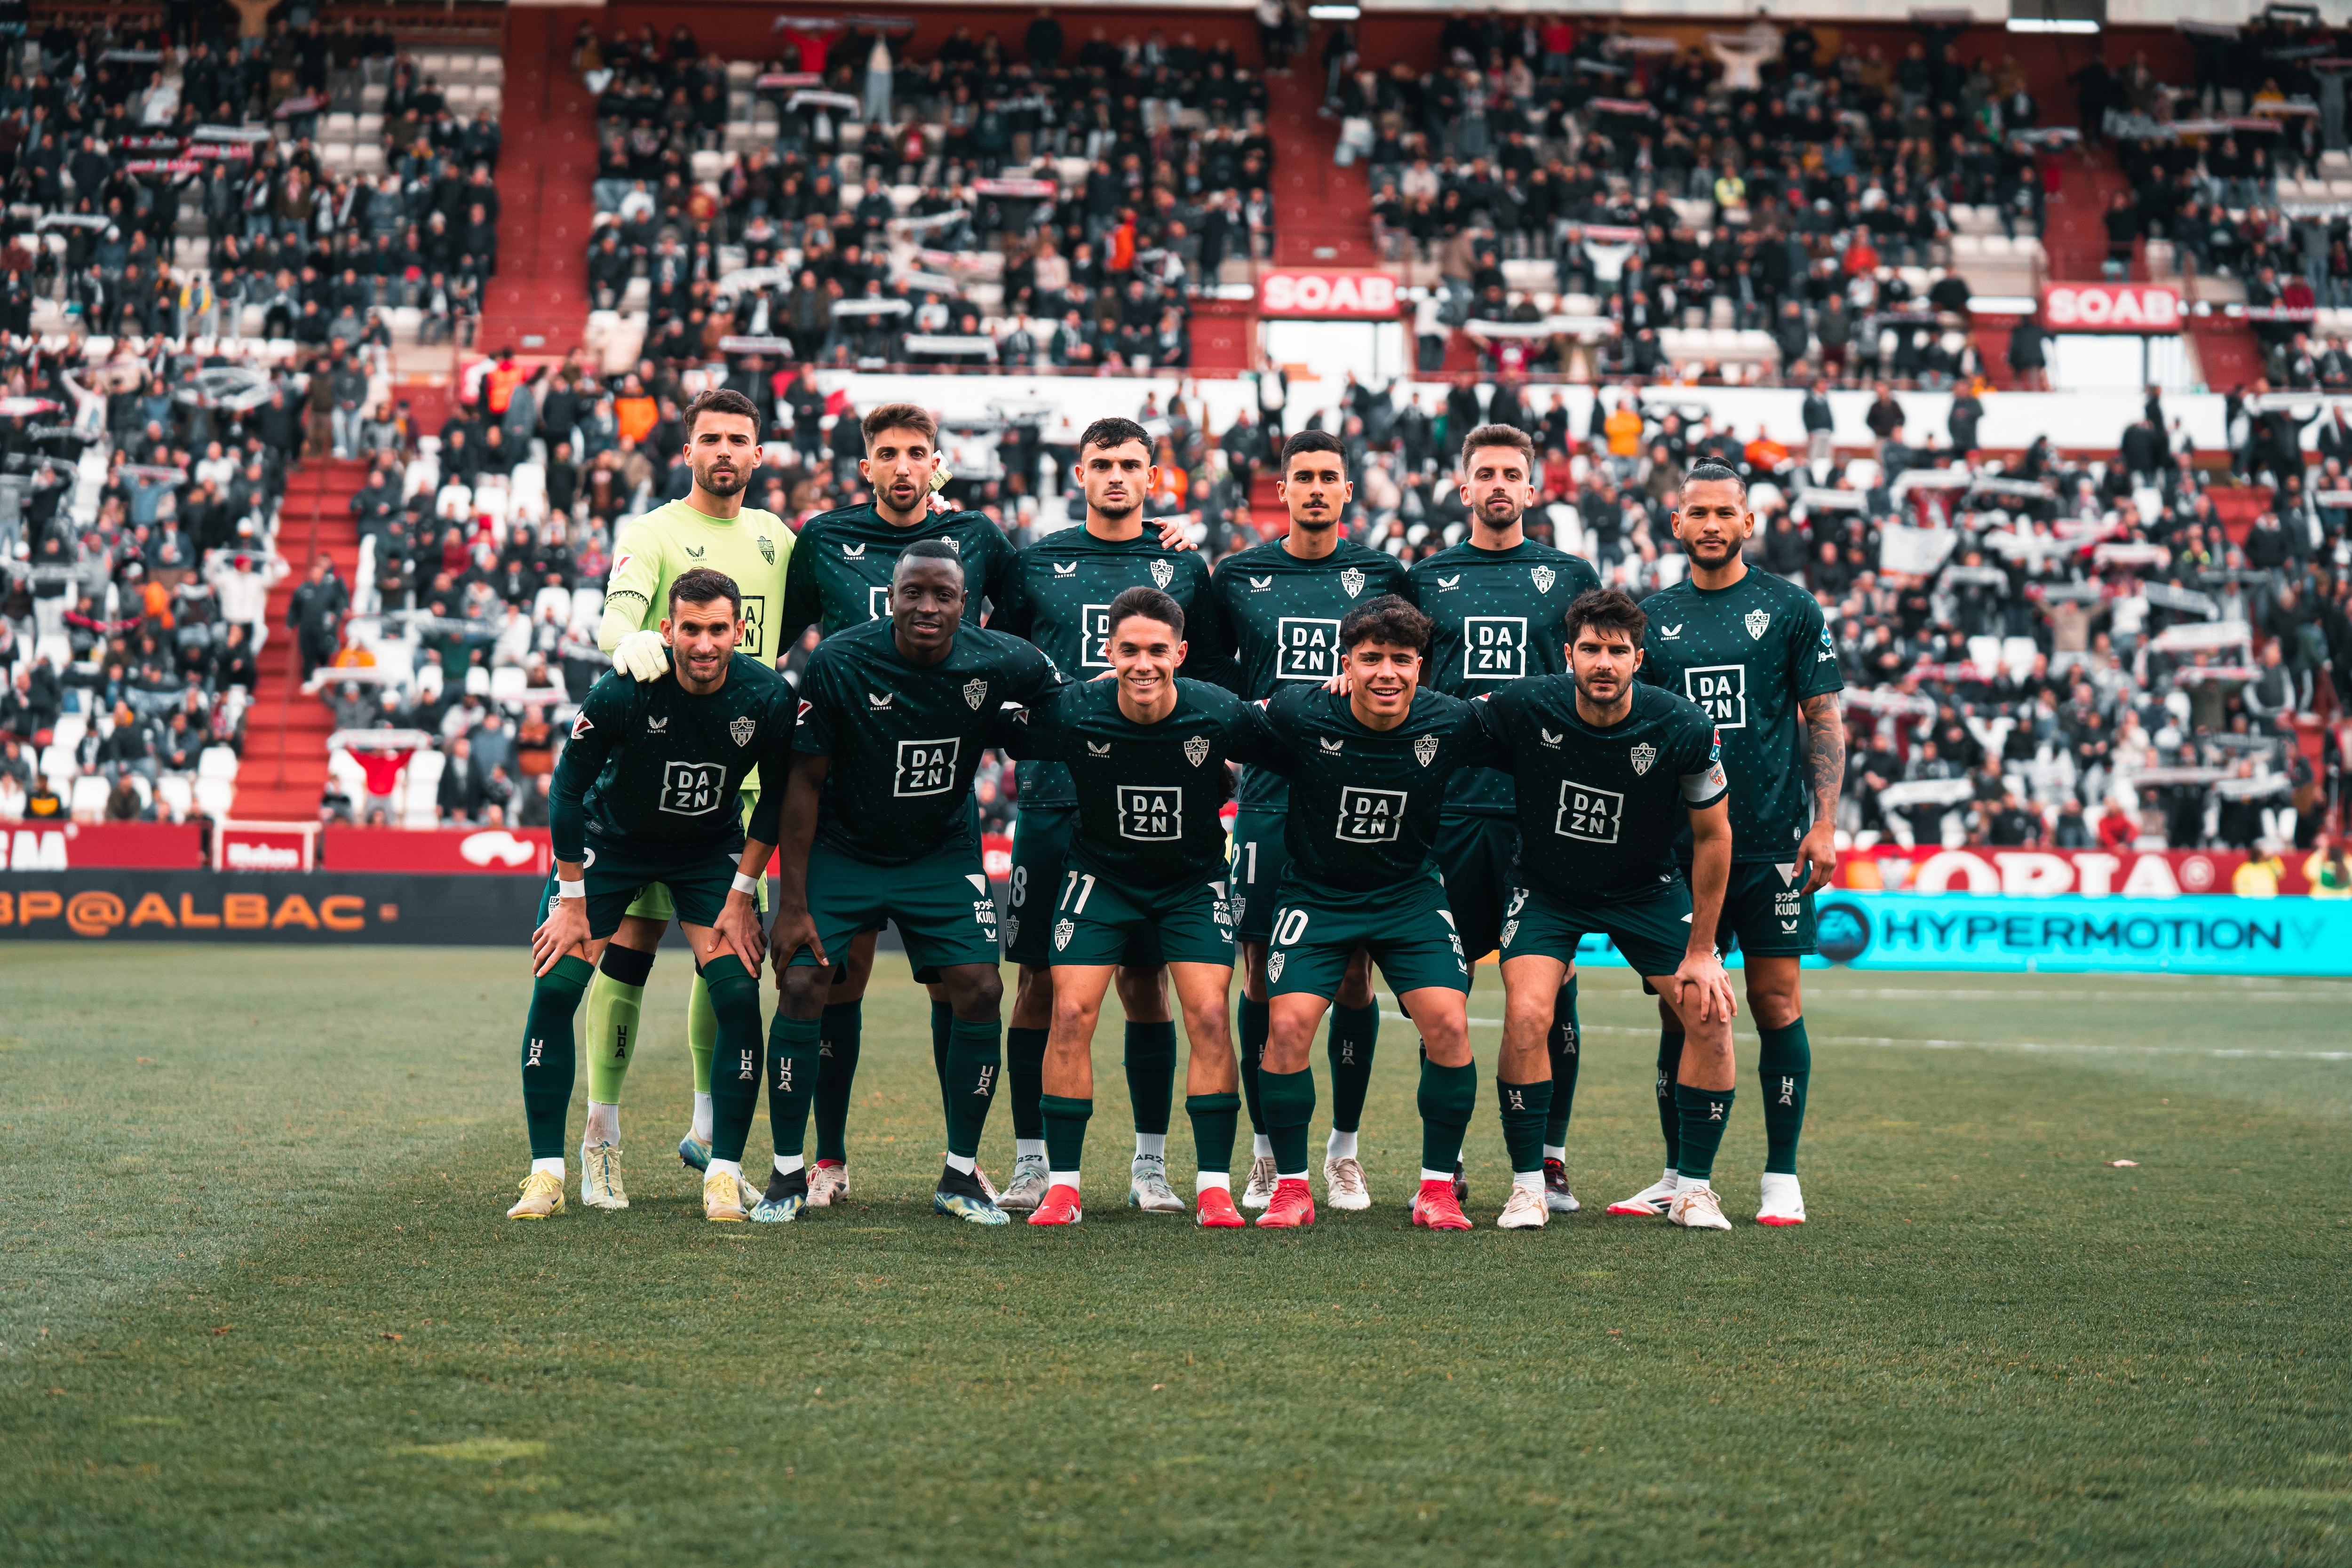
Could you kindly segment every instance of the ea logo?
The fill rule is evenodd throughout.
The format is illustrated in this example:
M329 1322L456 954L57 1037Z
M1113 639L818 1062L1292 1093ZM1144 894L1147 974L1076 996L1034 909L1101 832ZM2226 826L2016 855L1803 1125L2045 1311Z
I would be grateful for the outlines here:
M1822 904L1817 911L1816 937L1819 952L1833 963L1851 963L1868 949L1871 940L1871 922L1866 911L1857 904L1843 900Z

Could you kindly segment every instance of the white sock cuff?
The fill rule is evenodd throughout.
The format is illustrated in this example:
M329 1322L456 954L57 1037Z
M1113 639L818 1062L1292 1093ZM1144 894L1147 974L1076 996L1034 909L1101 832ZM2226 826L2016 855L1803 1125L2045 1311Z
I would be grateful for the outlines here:
M713 1157L709 1162L707 1170L707 1174L723 1174L732 1176L740 1180L741 1175L740 1161L724 1160Z
M1225 1172L1201 1172L1196 1174L1196 1194L1213 1189L1231 1192L1230 1173Z
M1327 1157L1332 1159L1350 1159L1358 1157L1358 1133L1333 1129L1327 1138Z
M1450 1186L1453 1179L1453 1172L1449 1170L1441 1171L1424 1167L1421 1169L1420 1178L1423 1183L1444 1183Z
M1080 1173L1077 1170L1049 1170L1049 1187L1066 1185L1075 1190L1082 1190Z
M1254 1134L1252 1149L1253 1159L1270 1158L1273 1153L1270 1136L1265 1134Z
M1148 1157L1157 1157L1164 1160L1167 1139L1167 1133L1148 1133L1138 1131L1135 1135L1136 1154L1138 1158Z
M950 1152L946 1155L945 1162L947 1168L959 1173L969 1174L974 1170L976 1162L972 1157L957 1155Z
M800 1154L788 1155L781 1154L773 1155L773 1170L780 1174L788 1174L802 1171L805 1168L804 1156Z
M530 1174L551 1173L561 1179L566 1174L565 1160L561 1157L535 1158L530 1162Z
M1044 1138L1030 1139L1016 1138L1014 1142L1016 1160L1034 1158L1044 1161L1046 1153L1046 1146Z
M1564 1162L1566 1150L1564 1145L1556 1145L1547 1144L1542 1147L1542 1155L1544 1159Z
M1277 1171L1277 1181L1306 1181L1308 1173L1304 1170L1294 1173Z
M1524 1188L1538 1192L1543 1190L1545 1183L1544 1173L1539 1170L1532 1173L1514 1173L1512 1184L1516 1188Z

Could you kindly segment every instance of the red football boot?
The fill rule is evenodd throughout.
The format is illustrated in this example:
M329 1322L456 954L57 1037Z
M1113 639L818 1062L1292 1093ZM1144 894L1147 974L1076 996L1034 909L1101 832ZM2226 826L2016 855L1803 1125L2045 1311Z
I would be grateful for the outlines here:
M1472 1222L1463 1214L1451 1180L1440 1179L1422 1183L1411 1206L1412 1224L1440 1230L1467 1230L1473 1228Z
M1026 1222L1033 1226L1073 1226L1082 1223L1083 1214L1080 1192L1076 1187L1065 1184L1051 1186Z
M1273 1199L1255 1223L1261 1228L1301 1228L1313 1226L1316 1217L1309 1183L1304 1178L1283 1178L1278 1181Z
M1236 1207L1229 1189L1213 1187L1202 1190L1196 1197L1195 1208L1197 1224L1202 1227L1215 1228L1242 1228L1245 1223Z

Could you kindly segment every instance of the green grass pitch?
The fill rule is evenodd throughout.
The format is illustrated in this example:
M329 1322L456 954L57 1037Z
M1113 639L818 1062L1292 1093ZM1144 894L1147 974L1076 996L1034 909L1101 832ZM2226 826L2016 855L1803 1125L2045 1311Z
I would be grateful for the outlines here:
M1128 1135L1114 1017L1103 1030L1087 1223L1073 1232L978 1231L928 1212L941 1138L921 996L891 956L869 1002L852 1140L855 1201L790 1227L709 1226L671 1150L685 1117L684 959L674 941L658 965L624 1117L632 1209L521 1226L499 1217L526 1163L515 1067L527 968L512 952L73 946L0 948L0 1563L2352 1563L2352 986L2306 981L1809 974L1815 1068L1803 1164L1811 1224L1785 1232L1750 1225L1763 1138L1748 1070L1717 1177L1736 1230L1704 1236L1598 1212L1657 1173L1651 1005L1619 971L1585 980L1586 1059L1570 1163L1587 1212L1533 1234L1490 1227L1507 1181L1492 1101L1493 1026L1474 1027L1484 1079L1469 1152L1476 1232L1436 1237L1404 1222L1418 1147L1412 1033L1385 1023L1363 1145L1377 1206L1296 1235L1214 1233L1120 1208ZM997 1107L983 1163L1010 1167L1010 1115ZM1180 1111L1170 1163L1189 1194L1192 1155ZM1490 967L1470 1011L1499 1014Z

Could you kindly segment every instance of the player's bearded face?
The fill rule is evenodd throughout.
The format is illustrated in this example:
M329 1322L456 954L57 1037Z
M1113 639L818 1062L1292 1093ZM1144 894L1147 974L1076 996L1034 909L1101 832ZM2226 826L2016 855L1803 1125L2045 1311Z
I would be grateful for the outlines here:
M740 639L742 626L731 603L723 598L705 604L675 603L671 616L662 621L661 631L669 643L681 684L691 689L708 689L719 683Z
M1532 504L1534 489L1525 459L1512 447L1476 450L1470 455L1461 488L1462 498L1479 521L1500 531L1520 522L1527 506Z
M1295 527L1316 531L1335 527L1352 496L1353 485L1346 479L1343 462L1338 453L1305 453L1294 459L1280 483L1281 495Z
M1568 649L1571 673L1580 695L1596 706L1610 707L1625 698L1643 658L1643 650L1622 631L1603 631L1588 626L1580 629Z
M762 458L751 418L712 414L700 418L688 447L688 464L697 484L705 493L716 497L730 496L744 490Z
M1383 718L1393 717L1411 706L1416 689L1422 658L1417 648L1365 641L1346 651L1345 660L1354 698L1368 713Z
M1118 448L1093 448L1084 454L1078 466L1079 481L1089 510L1106 521L1121 521L1136 513L1158 484L1158 472L1140 443L1131 442Z
M880 506L905 518L921 510L929 498L940 454L919 431L881 431L860 468Z
M1694 563L1708 570L1727 564L1754 531L1754 515L1748 510L1739 486L1730 480L1707 480L1685 484L1680 497L1680 506L1674 521L1674 532Z

